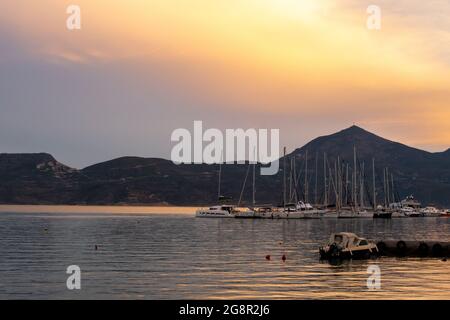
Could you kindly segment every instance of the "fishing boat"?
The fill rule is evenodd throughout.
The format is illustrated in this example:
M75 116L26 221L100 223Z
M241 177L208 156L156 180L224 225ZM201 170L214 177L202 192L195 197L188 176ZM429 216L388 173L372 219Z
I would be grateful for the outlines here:
M374 256L378 256L379 252L376 244L364 238L360 237L353 233L342 232L333 234L332 234L328 242L325 246L319 248L320 259L330 260L333 259L368 259Z

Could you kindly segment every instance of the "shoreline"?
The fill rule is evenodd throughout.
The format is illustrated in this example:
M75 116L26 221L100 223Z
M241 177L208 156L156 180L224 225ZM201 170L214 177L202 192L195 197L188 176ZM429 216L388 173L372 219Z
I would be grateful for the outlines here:
M139 215L162 214L193 214L198 207L180 206L172 206L166 205L162 206L126 205L24 205L4 204L0 204L0 214L9 213L37 214L41 213L62 214L134 214Z

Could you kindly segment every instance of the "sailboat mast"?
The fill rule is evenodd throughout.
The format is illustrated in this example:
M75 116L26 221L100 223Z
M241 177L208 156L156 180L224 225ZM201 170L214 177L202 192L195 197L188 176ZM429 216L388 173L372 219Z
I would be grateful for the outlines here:
M308 150L306 150L305 157L305 203L308 203Z
M348 192L349 176L349 165L350 164L346 163L346 172L345 189L345 202L347 206L348 204Z
M324 172L323 170L324 178L324 206L327 207L328 205L328 198L327 183L327 179L326 158L326 153L324 153L324 168L323 166Z
M338 175L337 162L336 160L334 164L335 178L335 197L336 207L339 208L339 202L338 185Z
M336 204L336 208L339 208L339 203L338 184L337 179L338 175L337 170L337 164L335 159L334 164L334 185L335 183L334 190L334 196Z
M394 177L392 173L391 175L391 183L392 181L391 188L392 198L392 202L395 202L394 186Z
M343 207L342 206L342 189L343 191L342 184L342 167L341 163L340 156L338 156L338 195L339 201L338 199L339 208Z
M375 172L375 158L373 158L372 161L372 172L373 178L372 176L373 184L373 203L374 209L375 211L377 207L376 198L376 189Z
M290 164L289 179L289 202L291 202L293 197L292 196L292 191L293 169L293 160L291 156L290 160Z
M364 206L364 183L365 167L365 163L363 162L361 171L360 172L360 205L362 209Z
M391 202L390 195L390 184L389 179L390 181L389 174L389 168L386 168L386 183L387 199L387 205L389 206Z
M221 175L222 167L222 163L219 163L218 180L218 200L220 199L221 195Z
M253 165L253 180L252 178L253 182L252 180L253 185L252 200L253 205L254 207L256 202L255 199L255 191L256 193L255 184L255 179L256 163L256 159Z
M356 150L356 146L354 146L354 164L353 183L353 200L355 209L355 211L358 205L357 202L357 169Z
M317 199L318 193L317 195L318 191L318 152L316 152L316 156L315 175L315 182L314 199L314 204L317 205L318 203L318 197Z
M383 179L384 201L385 206L387 209L387 197L386 180L386 168L384 168L383 171Z
M286 203L286 147L284 147L283 152L283 207L285 207Z

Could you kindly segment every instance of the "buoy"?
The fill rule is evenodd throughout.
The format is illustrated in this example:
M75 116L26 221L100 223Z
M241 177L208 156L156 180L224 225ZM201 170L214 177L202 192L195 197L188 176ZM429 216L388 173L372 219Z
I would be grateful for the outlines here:
M271 256L270 255L266 255L265 259L266 257L266 260L270 261L271 260Z
M286 262L287 257L286 259L286 255L283 255L282 258L283 263L285 260Z
M98 246L96 244L95 246L95 250L98 250Z

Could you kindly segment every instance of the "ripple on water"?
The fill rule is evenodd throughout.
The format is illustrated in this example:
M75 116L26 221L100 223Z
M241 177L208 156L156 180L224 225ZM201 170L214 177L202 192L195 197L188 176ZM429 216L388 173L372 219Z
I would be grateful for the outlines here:
M37 298L190 299L365 299L450 299L450 284L449 263L436 259L412 259L384 258L368 261L350 261L337 265L319 262L316 249L335 231L350 231L375 239L403 238L408 239L438 239L450 241L450 224L448 219L336 220L264 220L198 219L186 214L122 214L102 212L92 215L79 213L59 215L53 212L22 214L0 213L0 239L0 298ZM82 272L82 291L70 291L66 289L66 267L73 264L80 265ZM381 290L369 291L366 285L369 264L377 264L381 270ZM286 263L281 260L282 254L287 256ZM266 255L271 255L270 262L265 259Z

